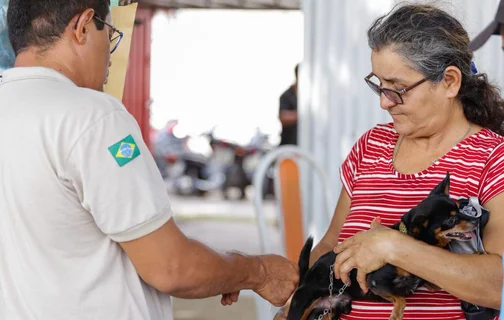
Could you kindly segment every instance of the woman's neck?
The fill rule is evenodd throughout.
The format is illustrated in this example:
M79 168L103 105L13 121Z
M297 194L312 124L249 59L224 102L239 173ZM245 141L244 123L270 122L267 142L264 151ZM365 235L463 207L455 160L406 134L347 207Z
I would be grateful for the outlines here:
M462 117L452 117L450 121L438 124L433 128L426 126L421 134L400 136L396 145L392 159L393 164L397 171L405 174L421 172L427 168L451 150L455 146L463 140L481 129L480 126L471 123L462 115Z
M421 137L410 136L404 136L403 139L409 143L413 144L413 145L426 151L449 147L450 149L465 138L471 133L473 125L465 118L462 121L447 123L440 127L431 131L430 135Z

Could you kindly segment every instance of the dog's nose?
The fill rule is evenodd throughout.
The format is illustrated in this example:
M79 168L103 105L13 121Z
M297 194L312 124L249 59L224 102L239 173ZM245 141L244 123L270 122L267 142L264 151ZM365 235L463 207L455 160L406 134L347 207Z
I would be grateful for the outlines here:
M373 287L376 287L377 285L376 281L374 279L371 283L372 288Z

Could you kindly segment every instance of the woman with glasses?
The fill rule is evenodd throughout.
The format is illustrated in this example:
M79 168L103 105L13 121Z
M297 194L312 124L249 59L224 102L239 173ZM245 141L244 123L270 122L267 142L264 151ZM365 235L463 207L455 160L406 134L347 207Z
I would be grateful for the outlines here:
M186 237L174 221L166 186L144 141L137 122L120 101L102 91L106 81L111 54L115 52L124 35L111 24L110 0L9 0L7 19L9 38L16 56L14 66L0 73L0 174L2 181L0 185L0 319L39 319L62 320L102 319L111 320L173 320L171 297L195 299L222 295L221 305L230 305L237 301L241 290L250 289L274 305L282 305L296 288L299 276L296 264L278 255L246 255L236 252L217 252L202 243ZM23 132L14 138L12 132Z
M323 253L335 249L339 254L335 264L335 275L346 282L348 273L354 268L358 269L360 285L366 291L365 275L389 263L425 279L441 289L432 291L422 287L407 298L404 319L465 319L464 312L486 311L484 319L492 319L501 302L502 272L501 256L504 251L504 155L504 145L502 123L504 119L504 104L496 87L490 85L485 74L478 74L468 47L469 37L459 21L440 9L425 5L408 4L398 6L390 13L376 20L368 30L368 40L371 51L372 70L364 81L378 95L380 107L391 115L392 122L375 126L359 139L344 162L340 170L343 187L330 227L312 253L311 264ZM490 220L483 233L484 254L458 254L426 244L387 227L397 222L403 214L416 205L444 178L447 172L451 174L450 197L455 200L463 198L478 197L481 205L490 211ZM388 320L392 310L392 303L365 301L353 301L351 314L342 316L341 320ZM468 302L462 311L461 301Z

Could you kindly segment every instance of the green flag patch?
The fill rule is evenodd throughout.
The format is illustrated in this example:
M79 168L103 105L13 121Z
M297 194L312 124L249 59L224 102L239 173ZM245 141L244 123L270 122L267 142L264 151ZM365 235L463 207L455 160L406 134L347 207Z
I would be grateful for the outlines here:
M127 137L113 145L108 148L108 149L116 161L119 166L121 167L127 164L140 155L140 151L135 141L131 135L128 135Z

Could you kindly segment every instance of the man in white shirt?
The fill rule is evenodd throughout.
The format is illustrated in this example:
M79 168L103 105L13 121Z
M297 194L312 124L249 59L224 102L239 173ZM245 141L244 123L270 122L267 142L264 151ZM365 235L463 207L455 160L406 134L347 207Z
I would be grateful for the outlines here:
M0 187L0 319L16 320L47 319L112 319L151 320L172 319L170 295L185 298L200 298L223 294L222 302L225 306L236 301L240 290L250 288L275 305L283 305L295 289L298 279L297 265L282 257L274 255L248 256L237 253L220 254L185 236L173 221L171 208L164 184L152 158L142 139L137 123L118 100L101 92L107 76L111 52L119 45L122 34L110 24L109 0L10 0L8 15L9 37L16 54L15 68L4 71L0 78L0 172L3 181Z

